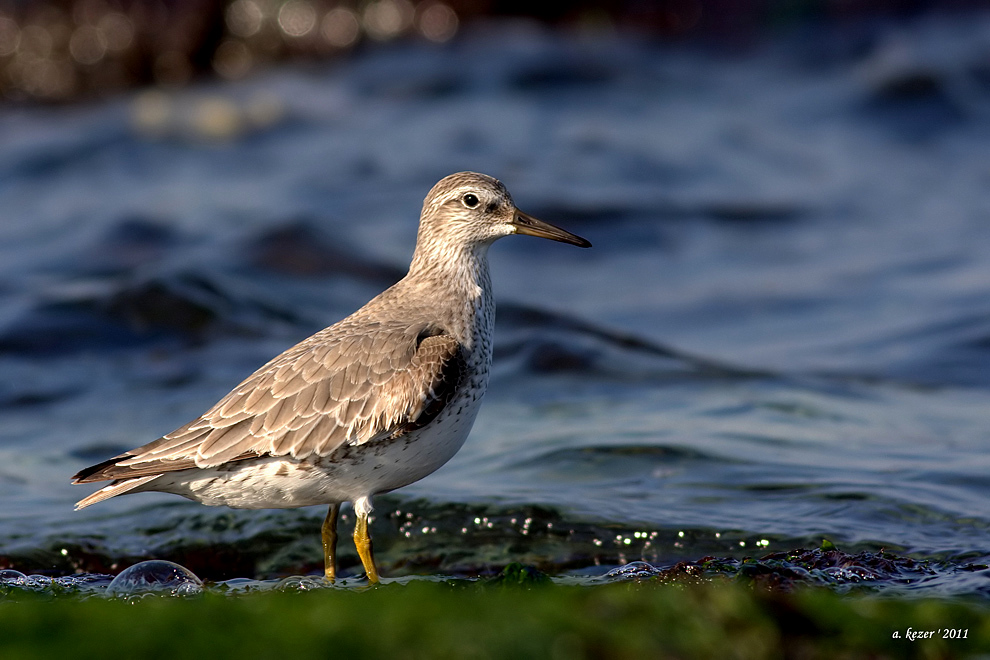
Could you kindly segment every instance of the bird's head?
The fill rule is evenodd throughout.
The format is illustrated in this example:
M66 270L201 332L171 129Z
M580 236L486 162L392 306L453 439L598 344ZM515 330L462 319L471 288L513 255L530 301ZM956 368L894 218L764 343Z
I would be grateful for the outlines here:
M495 240L513 234L522 234L554 240L582 247L591 247L590 241L526 214L517 208L505 186L498 180L487 175L473 172L460 172L445 177L436 184L425 199L421 219L419 240L473 247L490 245Z

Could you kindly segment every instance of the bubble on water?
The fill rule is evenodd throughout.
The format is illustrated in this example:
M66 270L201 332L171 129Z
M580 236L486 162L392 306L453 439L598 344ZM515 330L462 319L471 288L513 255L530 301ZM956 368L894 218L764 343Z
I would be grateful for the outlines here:
M634 561L611 570L602 577L607 580L621 581L624 580L642 580L651 578L660 575L662 571L647 562L639 561Z
M321 577L303 576L290 576L282 580L275 586L275 590L280 591L307 591L327 588L333 586L328 581Z
M8 582L29 588L39 590L43 590L49 588L55 583L55 579L51 577L42 575L29 575L21 574L17 571L9 571L15 574Z
M107 587L106 595L112 597L127 597L137 595L155 594L177 596L197 595L203 591L203 583L197 576L183 566L165 560L149 560L131 566L117 575Z
M44 575L27 575L12 569L0 570L0 593L23 591L39 593L51 592L53 588L57 586L55 579Z
M0 570L0 582L11 582L22 583L26 581L27 577L26 575L18 571L11 569Z

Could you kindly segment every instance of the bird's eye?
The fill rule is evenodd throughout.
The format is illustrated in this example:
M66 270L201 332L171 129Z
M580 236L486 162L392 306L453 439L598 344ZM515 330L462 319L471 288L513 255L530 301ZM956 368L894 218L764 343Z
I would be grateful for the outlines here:
M462 200L465 206L469 208L473 208L477 207L479 203L479 199L474 193L468 193L463 196Z

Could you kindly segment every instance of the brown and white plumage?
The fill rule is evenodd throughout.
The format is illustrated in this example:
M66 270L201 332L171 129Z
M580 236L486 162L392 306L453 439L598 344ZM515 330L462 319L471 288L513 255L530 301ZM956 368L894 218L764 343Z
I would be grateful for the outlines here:
M370 580L378 580L366 528L371 496L412 483L437 469L457 452L469 432L487 384L491 360L494 311L486 255L490 243L511 233L524 233L589 247L588 241L519 212L502 184L487 175L463 172L441 179L424 201L416 249L408 275L355 313L292 347L256 371L200 417L154 441L76 473L74 484L111 480L111 484L77 503L78 509L127 492L158 491L178 494L204 503L249 508L278 508L330 503L323 533L328 578L335 576L336 517L340 502L353 501L359 518L354 537Z
M259 369L200 417L154 441L75 475L76 483L129 478L193 468L207 468L263 456L286 456L296 460L327 456L344 444L359 444L401 434L429 422L430 412L448 401L458 383L463 360L459 341L447 334L431 335L429 326L416 327L393 322L391 328L377 322L374 334L348 334L350 323L342 322L310 337Z

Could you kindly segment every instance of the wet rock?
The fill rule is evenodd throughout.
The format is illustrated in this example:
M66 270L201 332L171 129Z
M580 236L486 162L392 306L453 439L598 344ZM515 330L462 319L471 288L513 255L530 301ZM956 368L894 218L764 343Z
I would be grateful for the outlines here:
M682 562L660 573L658 580L665 582L727 577L748 582L773 591L788 591L803 585L825 586L842 591L863 586L888 589L900 587L907 588L939 575L966 569L934 561L920 560L884 552L864 552L852 554L831 547L811 550L800 549L769 554L760 558L735 559L706 557L694 562Z

